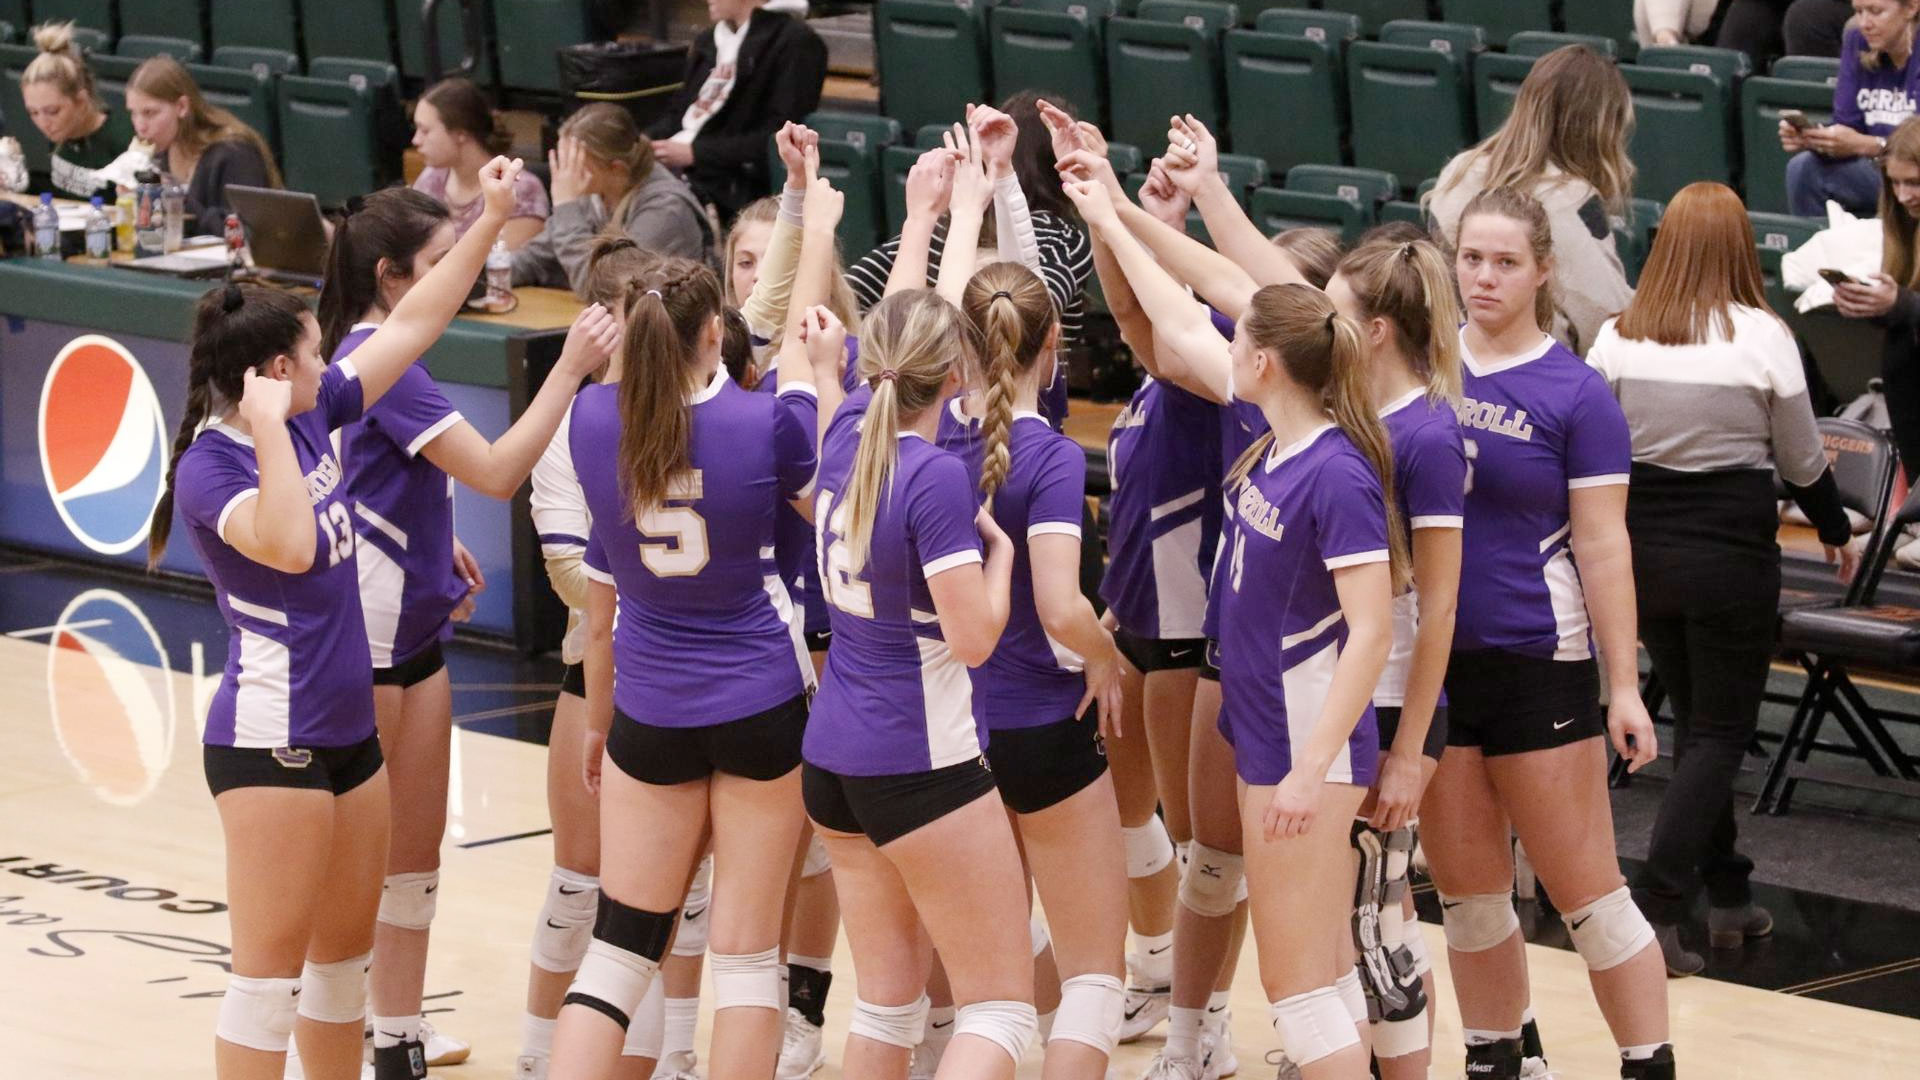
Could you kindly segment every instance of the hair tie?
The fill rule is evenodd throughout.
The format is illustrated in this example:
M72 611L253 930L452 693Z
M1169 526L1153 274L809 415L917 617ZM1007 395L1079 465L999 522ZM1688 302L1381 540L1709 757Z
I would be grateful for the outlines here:
M1330 335L1334 333L1335 327L1335 321L1337 314L1337 310L1330 310L1326 317L1325 324L1326 328Z
M222 314L229 314L237 310L245 304L245 295L238 285L229 283L225 288L222 295Z
M875 382L896 382L898 375L898 370L893 368L883 368L878 371L875 376Z
M1412 261L1415 257L1416 251L1414 242L1408 241L1403 246L1400 253L1403 260Z
M344 204L346 215L350 217L364 211L366 204L365 196L356 194L348 198Z
M1000 299L1005 298L1011 300L1013 299L1011 291L1003 289L997 290L991 295L989 302L991 303Z
M660 290L656 289L647 289L644 294L661 299L664 303L664 297Z

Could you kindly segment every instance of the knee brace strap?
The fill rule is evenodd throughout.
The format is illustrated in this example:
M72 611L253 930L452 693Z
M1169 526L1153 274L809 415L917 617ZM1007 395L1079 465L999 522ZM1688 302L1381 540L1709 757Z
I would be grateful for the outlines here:
M1271 1004L1271 1018L1285 1053L1297 1065L1304 1066L1359 1043L1359 1036L1353 1020L1334 986L1327 986Z
M831 862L823 842L816 833L811 838L802 869L802 878L814 878L831 870Z
M307 963L301 976L298 1015L322 1023L345 1023L361 1021L364 1017L367 992L367 975L371 961L371 952L349 959L325 964Z
M881 1043L910 1050L919 1045L924 1035L930 1000L924 994L912 1002L904 1005L888 1006L877 1005L857 998L849 1028L849 1035L856 1035Z
M1655 935L1651 925L1632 899L1628 887L1622 886L1581 908L1563 915L1575 948L1593 972L1607 970L1625 962L1654 941Z
M1190 860L1180 882L1179 899L1190 910L1202 916L1219 917L1230 915L1234 910L1244 874L1244 856L1214 849L1197 841L1192 842Z
M1508 893L1451 896L1443 893L1439 896L1442 907L1443 927L1449 947L1460 952L1482 952L1499 945L1519 929L1519 922Z
M1037 1012L1031 1003L1006 1000L971 1002L958 1008L954 1036L970 1035L988 1040L1003 1049L1017 1065L1037 1030Z
M378 921L400 928L414 930L425 930L429 928L436 910L439 875L438 870L390 875L385 878L378 913Z
M1407 935L1404 946L1413 963L1413 973L1422 977L1432 970L1431 958L1424 935L1416 929Z
M781 993L782 967L777 946L753 954L713 954L710 959L715 1009L756 1007L778 1010L782 1008Z
M1150 877L1162 870L1175 859L1175 849L1163 820L1156 813L1140 826L1122 828L1127 866L1127 876L1131 879Z
M285 1053L294 1025L302 981L297 978L253 978L230 975L217 1018L216 1035L227 1042L259 1051Z
M656 978L651 982L636 1009L628 1026L621 1053L622 1057L634 1057L658 1060L662 1055L665 1033L665 980Z
M1066 979L1061 986L1061 997L1047 1042L1066 1041L1081 1043L1110 1056L1119 1038L1125 1002L1125 990L1119 977L1102 974L1085 974Z
M566 973L577 969L586 950L595 916L599 893L597 878L556 867L551 872L546 895L537 919L532 942L531 961L545 972Z

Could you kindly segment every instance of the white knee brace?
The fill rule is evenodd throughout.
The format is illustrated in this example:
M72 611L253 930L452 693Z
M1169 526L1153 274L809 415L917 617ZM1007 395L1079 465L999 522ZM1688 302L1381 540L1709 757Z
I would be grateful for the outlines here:
M1064 1041L1081 1043L1111 1056L1119 1036L1125 1001L1125 991L1120 978L1103 974L1085 974L1066 979L1061 986L1061 997L1047 1042Z
M781 981L782 967L777 946L752 954L727 954L715 953L709 958L714 992L714 1009L719 1010L740 1007L759 1007L777 1010L781 1008Z
M1654 941L1655 935L1651 925L1632 899L1628 887L1622 886L1583 907L1562 916L1576 950L1592 971L1604 971L1625 962Z
M1179 901L1190 910L1202 916L1219 917L1231 915L1240 898L1244 877L1244 856L1214 849L1195 840L1190 847L1191 856L1179 887Z
M532 938L531 961L537 968L553 973L566 973L577 969L589 943L599 895L597 878L556 867L551 871L549 883Z
M216 1036L230 1043L259 1051L285 1053L296 1018L297 1004L301 991L301 980L297 978L253 978L230 975L217 1017Z
M1452 896L1442 893L1438 895L1442 906L1443 928L1449 947L1460 952L1482 952L1499 945L1520 928L1509 893Z
M910 1050L919 1045L923 1039L930 1001L923 993L917 1000L904 1005L890 1006L875 1005L857 997L849 1028L849 1035L856 1035L885 1044Z
M831 862L823 842L817 833L811 837L807 853L803 863L802 878L814 878L831 870Z
M429 928L436 910L439 875L438 870L388 875L384 880L382 894L378 912L378 921L395 927L412 930L425 930Z
M712 860L710 854L698 865L683 903L682 917L672 951L673 956L700 957L706 952L709 940Z
M1125 850L1128 878L1135 879L1153 876L1175 859L1175 850L1163 820L1156 813L1140 826L1122 828Z
M1004 1000L972 1002L959 1007L956 1014L955 1036L970 1035L988 1040L1007 1052L1016 1065L1022 1058L1037 1029L1037 1013L1032 1003Z
M621 1053L623 1057L651 1058L657 1061L662 1055L665 1033L665 980L656 978L652 981L636 1009L628 1026Z
M676 917L674 912L650 912L623 904L604 893L600 896L592 940L563 1003L584 1005L613 1019L623 1030L630 1026L633 1015L657 973Z
M1285 1053L1296 1065L1304 1066L1359 1043L1359 1036L1353 1020L1336 987L1327 986L1272 1003L1270 1014Z
M367 991L367 975L371 961L371 952L346 960L324 964L306 963L301 976L298 1015L322 1023L345 1023L361 1021L364 1017Z

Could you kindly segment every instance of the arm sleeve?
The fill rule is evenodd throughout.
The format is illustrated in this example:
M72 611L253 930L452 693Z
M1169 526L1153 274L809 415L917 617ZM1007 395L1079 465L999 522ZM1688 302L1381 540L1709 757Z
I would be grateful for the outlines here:
M1623 412L1598 372L1586 371L1576 391L1576 399L1567 421L1565 468L1569 488L1628 484L1631 470L1631 436Z
M815 400L810 387L804 391L797 388L803 384L789 384L787 391L781 394L775 404L773 430L775 461L782 498L789 500L809 498L813 491L817 465L814 436L816 424L808 424L801 415Z
M317 396L316 409L326 418L328 430L336 430L360 419L364 410L363 388L350 356L328 365L323 372Z
M1355 451L1332 460L1316 474L1313 490L1314 515L1317 551L1328 571L1351 566L1390 561L1390 552L1386 528L1386 511L1383 486L1366 461Z
M1864 45L1864 37L1857 28L1846 30L1840 54L1841 67L1834 89L1833 106L1833 123L1864 132L1866 128L1865 116L1858 103L1859 78L1860 74L1859 55Z
M787 317L793 281L796 275L802 240L804 191L789 192L783 188L780 197L780 208L753 288L740 310L751 334L760 341L771 342L780 332ZM731 273L731 267L722 267L722 273Z
M1403 489L1397 494L1407 509L1409 531L1427 528L1463 528L1467 466L1463 439L1457 425L1449 421L1427 425L1420 429L1402 450L1404 468L1396 479Z
M774 71L773 80L764 99L765 107L756 115L751 130L729 133L710 132L711 125L693 140L694 162L703 170L729 168L746 170L750 176L765 177L766 149L770 136L786 122L801 120L818 107L827 69L827 49L821 38L797 19L784 30L782 43L759 60L762 68Z
M1029 504L1027 535L1060 534L1082 538L1081 527L1085 502L1085 456L1076 443L1064 436L1048 439L1041 451Z
M386 438L410 458L415 457L431 441L463 419L422 364L416 363L409 366L390 389L366 415L366 426Z
M228 184L256 187L270 186L266 164L251 144L237 141L222 141L208 147L196 169L196 181L203 171L207 178L205 185L196 182L188 187L187 212L195 218L194 232L200 235L224 236L225 220L230 211L225 195ZM203 191L204 201L195 197L195 190Z
M965 465L954 455L942 453L917 470L906 487L906 517L910 539L924 574L928 579L952 567L983 561L982 545L973 523L977 507Z
M994 206L998 252L1001 260L1016 262L1038 273L1041 267L1039 246L1032 217L1017 175L1011 174L994 181Z

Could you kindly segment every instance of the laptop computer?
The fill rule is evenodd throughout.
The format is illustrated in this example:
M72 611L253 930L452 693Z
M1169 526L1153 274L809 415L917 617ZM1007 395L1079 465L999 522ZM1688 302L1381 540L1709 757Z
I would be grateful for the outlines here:
M311 193L233 185L226 186L226 197L246 230L254 264L254 276L282 283L318 286L324 274L328 250L328 238L318 199Z

